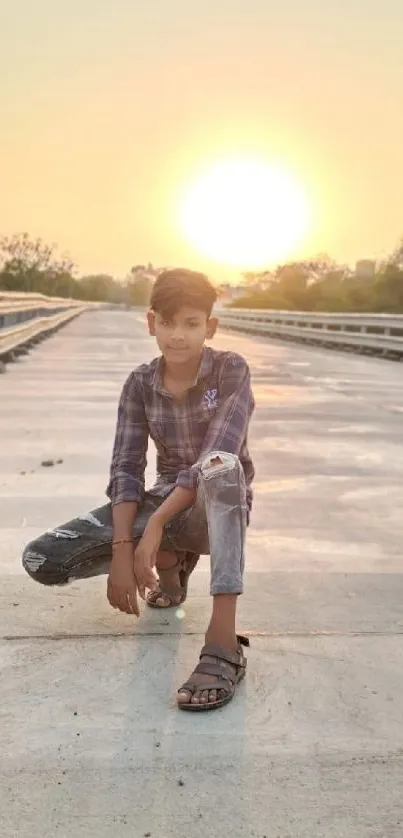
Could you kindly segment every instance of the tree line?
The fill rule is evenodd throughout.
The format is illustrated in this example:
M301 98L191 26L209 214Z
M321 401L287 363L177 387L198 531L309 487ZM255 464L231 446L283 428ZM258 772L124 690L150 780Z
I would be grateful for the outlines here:
M244 274L245 284L243 296L232 303L232 307L310 311L403 313L403 240L393 253L381 263L375 266L372 274L362 276L329 260L323 260L299 262L278 266L272 274L265 272Z
M134 305L146 305L149 299L150 283L146 275L153 272L153 266L134 265L124 281L119 281L107 274L101 274L78 277L75 263L66 255L59 256L57 245L48 245L40 238L33 239L26 233L0 237L0 290L11 292L34 292L54 297L72 298L87 301L98 301L117 304Z
M387 259L377 265L372 275L365 277L359 276L345 266L340 266L328 259L303 261L279 265L274 272L250 272L244 275L244 295L231 304L235 307L312 311L337 311L403 313L403 240ZM41 293L49 296L62 297L124 305L148 305L153 276L158 274L151 264L133 266L124 281L119 281L106 273L79 277L73 261L67 256L59 256L56 245L47 245L41 238L33 239L26 233L0 237L0 291Z

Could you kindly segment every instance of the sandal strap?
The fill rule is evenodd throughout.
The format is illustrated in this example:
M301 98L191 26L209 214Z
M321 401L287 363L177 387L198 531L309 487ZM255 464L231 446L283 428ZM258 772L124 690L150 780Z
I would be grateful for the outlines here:
M246 659L244 656L241 648L236 652L232 652L216 644L206 644L202 649L200 655L200 659L204 656L208 656L215 657L216 659L224 661L236 667L246 667Z
M220 663L204 662L203 661L197 665L194 671L194 674L204 674L213 676L228 681L232 684L236 684L238 680L237 673L227 668L225 662Z
M153 594L162 595L167 595L169 598L174 599L183 595L185 592L181 586L176 585L160 584L150 592Z

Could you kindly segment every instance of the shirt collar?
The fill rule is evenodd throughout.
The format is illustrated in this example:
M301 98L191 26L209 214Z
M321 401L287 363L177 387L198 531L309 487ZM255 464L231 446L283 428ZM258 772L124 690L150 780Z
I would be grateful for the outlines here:
M202 352L199 368L195 384L195 386L199 385L200 383L211 375L213 368L213 352L211 348L204 346ZM164 359L162 355L156 362L153 378L153 385L156 390L165 394L167 393L163 385L163 369Z

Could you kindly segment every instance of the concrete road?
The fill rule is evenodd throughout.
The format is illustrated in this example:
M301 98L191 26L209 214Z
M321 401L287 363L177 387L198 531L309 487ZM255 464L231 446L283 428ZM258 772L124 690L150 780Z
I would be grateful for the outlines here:
M41 588L25 577L19 563L23 544L44 530L103 502L119 391L131 367L156 354L137 313L99 312L82 316L16 364L0 380L0 534L1 568L0 838L126 838L179 838L231 836L235 838L400 838L403 834L403 368L399 364L227 333L220 334L215 345L244 352L251 365L258 405L250 434L257 468L255 509L248 539L246 592L240 605L239 629L251 634L248 677L231 705L213 714L188 715L175 709L175 691L195 665L209 611L207 559L194 575L184 615L146 612L138 623L108 608L103 577L58 590ZM40 466L48 457L64 461L50 468Z

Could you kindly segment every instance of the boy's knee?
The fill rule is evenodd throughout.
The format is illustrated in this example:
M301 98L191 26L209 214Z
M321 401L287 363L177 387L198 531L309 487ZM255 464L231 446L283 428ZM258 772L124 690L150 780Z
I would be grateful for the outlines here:
M217 475L232 471L235 469L240 467L240 461L237 455L235 455L227 452L215 451L205 457L201 464L201 474L207 479Z
M48 557L41 548L41 541L40 540L29 543L23 552L22 561L22 565L30 577L41 584L50 586L66 584L68 580L65 572L50 562Z

